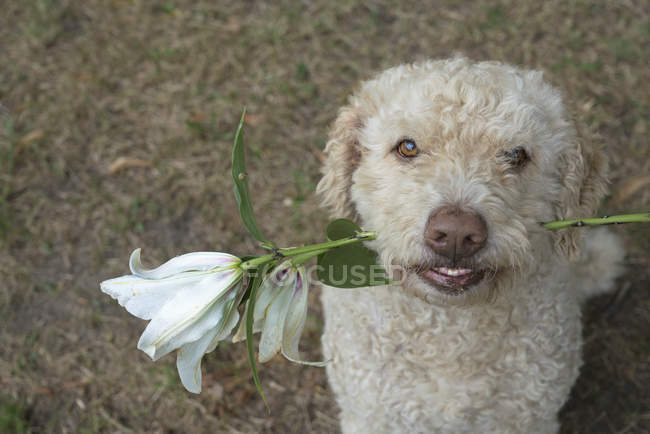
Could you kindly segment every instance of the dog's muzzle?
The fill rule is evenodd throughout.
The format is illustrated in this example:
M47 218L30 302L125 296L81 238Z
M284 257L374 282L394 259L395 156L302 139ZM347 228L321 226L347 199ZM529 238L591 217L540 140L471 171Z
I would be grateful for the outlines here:
M487 226L483 218L477 212L461 210L458 206L446 206L435 211L429 218L424 234L425 242L441 260L445 265L424 268L418 274L427 281L443 292L449 294L460 294L483 279L486 271L464 264L473 264L472 257L486 245L488 235Z

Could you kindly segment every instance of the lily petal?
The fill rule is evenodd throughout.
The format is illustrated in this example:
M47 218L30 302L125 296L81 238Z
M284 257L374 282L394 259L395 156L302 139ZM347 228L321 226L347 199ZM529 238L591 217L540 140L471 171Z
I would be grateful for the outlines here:
M198 340L184 345L180 348L177 354L177 367L181 381L184 386L189 392L196 393L200 393L202 377L201 370L201 361L203 356L208 353L213 351L221 340L222 340L230 333L237 323L239 316L237 309L238 302L240 298L235 295L228 302L224 304L225 318L215 328L211 330Z
M286 261L273 270L271 274L264 279L257 292L254 315L253 333L259 333L263 328L267 309L269 306L281 292L282 287L289 278L295 277L295 273L287 272L291 267L290 261ZM250 304L247 300L244 318L240 323L238 328L231 341L235 343L246 340L246 323L245 319Z
M266 315L268 308L278 296L281 292L282 288L287 285L278 285L274 280L272 275L264 280L258 291L258 296L254 308L254 318L255 322L262 321Z
M231 305L230 310L224 322L217 327L217 333L212 342L206 351L206 353L212 352L216 347L219 341L226 339L238 323L239 319L239 313L237 309L241 300L241 297L236 297L233 301Z
M212 328L216 327L219 322L228 312L226 308L230 297L224 297L229 291L231 296L235 296L241 284L241 269L232 269L210 275L194 286L180 291L164 305L147 326L138 343L138 348L148 354L154 361L175 349L185 344L199 339ZM234 291L230 290L237 284Z
M210 331L198 340L184 345L180 348L177 354L177 369L183 386L190 392L197 394L201 392L201 383L202 379L201 370L201 360L207 349L217 334L217 330L215 329Z
M182 255L173 258L156 268L152 269L146 269L142 264L140 255L141 249L138 248L131 253L129 264L132 273L136 276L151 279L159 279L164 278L188 271L204 271L216 268L231 266L242 261L235 256L226 253L216 252L195 252Z
M281 348L282 337L285 320L293 295L293 289L292 285L287 285L282 287L280 293L276 298L268 309L265 319L260 341L258 357L260 362L263 363L271 359Z
M232 339L232 342L235 343L246 340L246 323L245 319L249 308L249 301L247 301L242 320L239 324L237 330ZM253 328L253 334L258 333L262 331L264 323L264 319L265 311L262 316L262 314L257 318L254 317Z
M132 275L127 275L105 281L100 284L101 290L115 299L131 314L143 319L150 319L157 314L162 307L183 288L196 284L214 272L209 271L201 272L188 272L162 279L147 279Z
M295 290L287 313L283 330L282 343L282 353L288 360L305 365L316 366L323 366L327 364L327 361L317 362L309 362L301 359L299 351L299 342L305 325L307 309L308 283L305 279L306 275L304 269L300 269L296 279Z
M249 301L247 301L243 316L232 339L232 342L235 343L246 340L246 320L247 314L249 307ZM253 333L257 333L261 331L263 327L264 320L262 319L254 320L253 327Z

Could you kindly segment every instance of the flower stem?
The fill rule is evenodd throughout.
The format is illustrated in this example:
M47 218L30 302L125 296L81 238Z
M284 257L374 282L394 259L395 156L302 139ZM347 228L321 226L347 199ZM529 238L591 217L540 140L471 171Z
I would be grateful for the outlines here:
M553 230L571 227L593 226L613 224L650 222L650 213L640 213L638 214L631 214L610 216L606 216L599 218L584 218L580 219L564 220L541 223L542 226L547 229Z
M314 253L313 256L333 248L355 243L372 240L377 237L377 232L371 231L359 232L353 236L340 239L306 246L282 249L276 249L273 253L257 257L241 263L239 268L246 270L258 267L259 265L267 263L280 257L293 257L299 255Z
M328 251L330 249L320 249L322 250L318 250L310 252L300 254L292 257L291 261L293 265L293 266L297 267L301 265L314 257L315 257L319 255Z

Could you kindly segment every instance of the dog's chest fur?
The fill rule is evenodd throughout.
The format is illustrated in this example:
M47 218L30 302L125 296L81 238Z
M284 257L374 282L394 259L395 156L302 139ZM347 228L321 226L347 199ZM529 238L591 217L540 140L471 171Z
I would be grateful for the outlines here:
M398 288L379 287L350 290L325 288L323 294L326 328L323 340L325 356L333 360L327 371L341 408L355 408L359 413L343 412L348 419L358 418L360 425L356 431L354 420L342 421L346 432L398 432L495 432L512 423L512 432L552 432L557 429L555 416L577 376L580 363L581 332L579 306L565 285L558 284L557 270L553 276L526 282L525 288L514 289L511 297L499 297L492 303L470 306L439 306L426 303ZM531 420L521 419L522 404ZM540 420L548 420L548 424L540 424ZM368 421L376 425L368 428Z

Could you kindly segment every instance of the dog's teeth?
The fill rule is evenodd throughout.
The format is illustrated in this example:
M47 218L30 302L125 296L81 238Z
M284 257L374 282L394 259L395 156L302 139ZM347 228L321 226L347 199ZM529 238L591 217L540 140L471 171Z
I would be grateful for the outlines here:
M461 269L442 267L437 267L439 268L435 268L435 271L441 274L442 274L454 277L465 275L471 273L471 269Z

